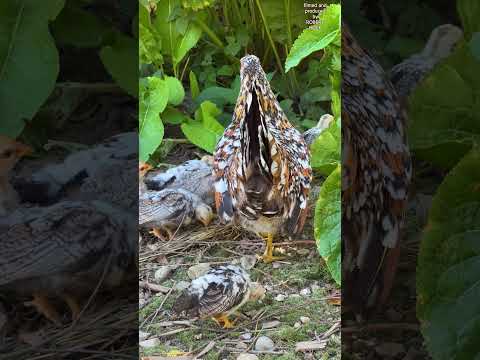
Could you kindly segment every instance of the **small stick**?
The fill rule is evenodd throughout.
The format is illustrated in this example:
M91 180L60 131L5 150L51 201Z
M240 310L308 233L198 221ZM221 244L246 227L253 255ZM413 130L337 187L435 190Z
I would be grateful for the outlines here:
M148 289L155 292L160 292L165 294L169 292L170 292L171 289L163 286L161 285L149 283L145 281L139 281L139 285L141 288Z
M204 349L193 358L196 359L200 358L214 348L214 347L216 343L215 341L210 341Z

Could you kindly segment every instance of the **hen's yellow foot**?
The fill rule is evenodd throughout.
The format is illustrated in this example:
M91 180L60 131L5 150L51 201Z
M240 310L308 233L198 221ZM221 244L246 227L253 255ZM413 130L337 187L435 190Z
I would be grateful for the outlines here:
M267 234L266 241L266 248L264 254L258 258L265 262L265 263L269 263L280 260L285 259L285 257L274 256L273 253L274 248L273 243L273 235L271 234Z

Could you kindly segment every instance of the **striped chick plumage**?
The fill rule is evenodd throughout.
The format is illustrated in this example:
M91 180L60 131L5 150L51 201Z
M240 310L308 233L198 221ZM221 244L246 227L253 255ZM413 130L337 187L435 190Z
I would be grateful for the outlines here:
M241 86L231 123L226 129L216 148L213 169L216 207L220 219L225 222L233 222L256 234L268 237L266 253L263 257L264 261L269 262L275 259L272 254L273 249L272 240L275 234L284 232L291 236L301 232L307 216L307 203L312 175L312 171L309 162L309 151L301 133L290 124L271 89L269 83L257 57L252 55L247 55L241 59Z
M185 312L190 318L205 318L212 317L217 323L225 328L230 328L234 326L228 317L236 311L248 301L253 301L262 298L265 293L265 289L259 284L251 281L249 274L242 267L231 265L219 266L211 269L205 274L193 280L188 288L178 297L173 310L178 314Z

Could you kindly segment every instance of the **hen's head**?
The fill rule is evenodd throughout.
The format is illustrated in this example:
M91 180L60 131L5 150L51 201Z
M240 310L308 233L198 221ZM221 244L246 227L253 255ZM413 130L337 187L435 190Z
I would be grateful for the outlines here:
M25 145L15 141L5 136L0 135L0 177L7 176L12 169L20 158L27 154L31 152L31 148Z

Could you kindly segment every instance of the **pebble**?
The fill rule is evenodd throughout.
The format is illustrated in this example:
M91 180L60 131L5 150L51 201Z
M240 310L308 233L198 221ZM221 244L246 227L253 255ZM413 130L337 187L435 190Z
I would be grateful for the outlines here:
M310 288L305 288L300 291L300 295L305 296L309 296L311 295L311 291Z
M273 351L275 346L274 343L269 337L265 336L260 336L257 340L255 344L255 350L258 351Z
M159 338L154 338L150 339L139 342L139 345L144 348L152 348L160 345L161 342L160 342Z
M302 324L306 324L306 323L310 322L310 318L305 316L301 316L300 319L300 320Z
M200 263L189 268L187 272L188 275L191 280L195 279L203 275L209 270L210 270L210 264L206 263Z
M252 335L251 333L247 332L248 333L244 333L239 336L240 339L243 340L251 340L253 336Z
M277 320L272 320L274 321L270 321L262 323L262 329L269 329L274 328L280 325L281 323L281 322Z
M166 265L168 266L162 266L157 269L154 274L154 279L155 277L156 282L160 284L166 280L171 273L175 268L175 267Z
M190 283L186 281L179 281L179 282L175 284L174 289L177 291L182 291L186 289L190 286Z
M299 322L295 322L294 327L293 325L294 329L299 329L301 327L301 323Z
M402 353L405 353L405 348L403 344L397 343L388 342L379 345L375 347L375 350L377 354L383 358L386 357L395 357Z
M286 298L286 296L282 294L278 294L275 298L275 300L280 302L285 300Z
M296 299L300 298L301 296L298 294L291 294L290 293L289 298Z
M238 342L236 345L236 348L242 350L246 350L248 349L248 345L246 343L242 342Z
M241 353L237 358L237 360L258 360L258 357L256 355L247 353Z

